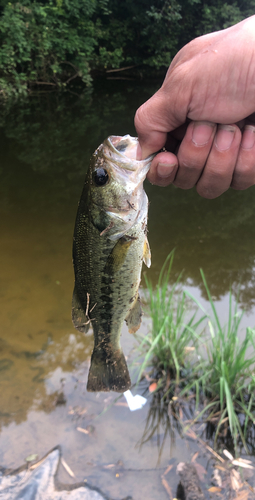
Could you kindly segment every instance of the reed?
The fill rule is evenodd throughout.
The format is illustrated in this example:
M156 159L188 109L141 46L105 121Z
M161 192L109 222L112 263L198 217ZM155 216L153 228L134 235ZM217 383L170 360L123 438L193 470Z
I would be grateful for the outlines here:
M145 274L145 280L147 288L145 292L145 297L148 311L152 321L150 331L143 337L137 335L139 346L139 350L144 356L138 377L140 379L145 369L149 367L155 367L159 372L169 376L173 379L178 387L181 379L181 370L185 369L186 373L190 369L191 359L190 353L194 352L197 342L199 342L201 337L198 331L205 316L197 320L196 319L197 312L191 314L189 304L189 300L180 287L180 283L181 273L173 285L168 285L174 257L174 250L167 257L159 275L158 282L155 288Z
M211 310L207 312L195 297L187 291L183 291L180 284L181 273L173 285L169 285L174 256L173 250L168 256L161 270L156 288L145 275L147 289L145 293L147 307L151 320L151 328L145 337L137 336L139 347L139 356L143 356L138 378L138 382L144 373L150 369L154 379L158 381L158 387L162 400L169 404L173 395L178 395L179 401L188 401L193 393L196 403L196 417L190 420L189 426L198 421L207 421L213 429L215 443L219 436L227 436L231 438L235 449L241 440L245 448L247 431L255 422L255 329L247 328L243 340L240 340L241 321L244 313L238 309L238 300L234 302L231 290L229 294L229 307L227 324L222 325L202 269L201 274ZM199 310L201 315L196 319Z
M246 329L244 339L240 341L240 325L243 315L238 309L238 300L234 303L231 290L229 294L229 301L228 320L226 325L222 325L204 275L201 269L201 274L210 305L211 311L207 316L207 321L209 333L208 339L205 345L206 349L206 356L202 357L200 377L193 382L200 388L200 398L207 401L202 411L197 415L196 420L205 414L207 422L213 422L215 426L215 440L224 428L230 431L236 449L239 437L246 448L245 438L248 424L255 423L255 398L254 394L255 388L255 331L252 327ZM201 309L205 313L204 309L192 295L188 294ZM185 389L190 391L192 383Z

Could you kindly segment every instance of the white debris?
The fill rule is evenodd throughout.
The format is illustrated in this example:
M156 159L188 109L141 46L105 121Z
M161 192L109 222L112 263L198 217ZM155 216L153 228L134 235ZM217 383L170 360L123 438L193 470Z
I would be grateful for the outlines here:
M133 396L130 390L127 391L123 393L123 394L128 404L130 411L134 411L140 409L144 406L147 401L147 399L139 395L137 395Z

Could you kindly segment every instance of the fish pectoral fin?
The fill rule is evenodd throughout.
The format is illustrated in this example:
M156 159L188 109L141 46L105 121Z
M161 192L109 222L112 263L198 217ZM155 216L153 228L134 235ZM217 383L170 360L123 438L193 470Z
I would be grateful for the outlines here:
M91 363L88 377L87 388L88 392L109 391L124 392L130 388L131 384L129 373L124 355L121 349L107 352L107 350L95 347L91 357Z
M105 267L105 272L109 274L112 274L113 269L115 272L120 270L120 269L124 263L127 253L130 247L130 246L134 240L125 236L124 236L122 237L121 237L113 248L108 257Z
M147 235L145 238L143 250L143 260L145 264L148 268L151 266L151 253L149 243L147 237Z
M72 302L72 320L74 327L78 330L83 333L87 333L89 329L90 325L90 320L88 316L85 312L82 306L76 290L76 288L74 288Z
M141 323L141 319L143 314L142 310L141 305L139 294L137 294L137 296L134 302L125 319L126 323L128 327L129 333L134 334L139 328Z

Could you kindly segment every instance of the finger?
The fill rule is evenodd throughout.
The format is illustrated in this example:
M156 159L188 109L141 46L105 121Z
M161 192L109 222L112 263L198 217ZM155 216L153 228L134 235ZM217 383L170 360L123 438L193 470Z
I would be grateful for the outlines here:
M206 198L211 199L218 197L230 187L237 159L242 136L239 128L235 125L219 125L204 169L202 175L197 184L197 192L202 196Z
M155 156L151 164L150 170L147 176L148 180L153 184L161 186L166 186L173 182L178 168L178 162L177 158L173 153L167 152L162 152Z
M206 163L213 141L216 131L216 124L209 122L191 122L188 127L185 135L182 141L177 155L178 159L179 167L176 177L173 184L183 189L190 189L196 184Z
M255 184L255 126L251 125L246 125L244 129L236 166L234 172L231 187L237 190L243 190Z
M167 133L175 129L185 122L186 118L186 107L183 106L183 111L182 116L176 115L173 111L176 107L173 103L174 99L173 94L166 92L162 88L137 110L135 117L135 126L137 131L140 147L141 148L137 155L137 159L143 159L160 150L165 145L167 138Z

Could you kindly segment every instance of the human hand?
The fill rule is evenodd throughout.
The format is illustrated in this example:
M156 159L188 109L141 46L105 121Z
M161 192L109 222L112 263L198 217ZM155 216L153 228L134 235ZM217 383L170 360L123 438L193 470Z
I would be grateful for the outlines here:
M216 198L231 186L235 189L246 189L255 183L255 15L230 28L197 38L181 49L172 61L162 86L152 97L136 111L135 124L141 149L138 153L138 159L144 158L164 147L168 150L161 152L154 157L148 177L151 182L163 186L171 183L184 189L189 189L196 185L197 193L206 198Z

